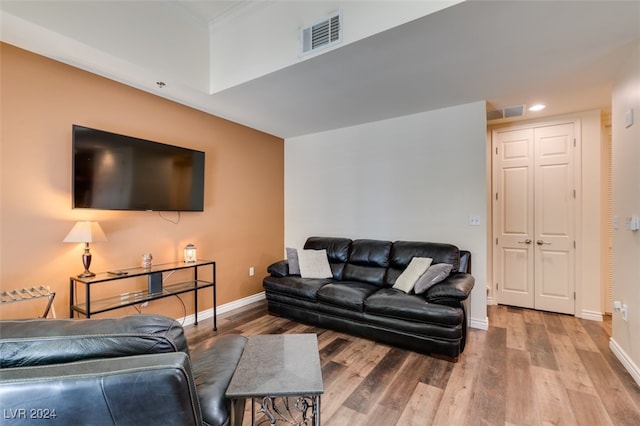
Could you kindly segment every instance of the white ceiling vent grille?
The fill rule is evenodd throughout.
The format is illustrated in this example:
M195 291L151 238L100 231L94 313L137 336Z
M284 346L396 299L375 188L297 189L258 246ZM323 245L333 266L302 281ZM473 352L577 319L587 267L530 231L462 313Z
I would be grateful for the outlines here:
M337 12L308 27L302 28L302 54L307 54L312 52L341 42L342 38L341 12Z
M487 121L495 120L504 118L504 111L501 109L497 110L493 110L487 111L487 118L486 116Z
M517 105L519 106L514 106L505 108L504 110L504 114L505 118L507 118L520 117L524 115L525 106L523 105Z
M495 120L499 119L508 118L523 117L525 109L525 105L516 105L518 106L505 107L507 108L487 111L487 121Z

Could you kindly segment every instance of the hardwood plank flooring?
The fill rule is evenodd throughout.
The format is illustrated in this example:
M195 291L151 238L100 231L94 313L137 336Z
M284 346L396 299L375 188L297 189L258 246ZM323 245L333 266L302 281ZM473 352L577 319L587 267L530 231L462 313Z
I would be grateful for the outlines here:
M203 340L227 334L245 335L289 333L315 333L318 337L324 387L321 405L321 424L330 426L457 425L640 425L640 389L608 348L611 326L609 318L602 323L579 319L569 316L502 306L489 306L489 331L469 329L467 346L458 363L454 363L333 331L303 324L268 314L265 302L259 302L219 316L217 333L211 332L212 320L201 321L200 325L186 327L187 337L191 345ZM250 416L246 415L244 424L248 426Z

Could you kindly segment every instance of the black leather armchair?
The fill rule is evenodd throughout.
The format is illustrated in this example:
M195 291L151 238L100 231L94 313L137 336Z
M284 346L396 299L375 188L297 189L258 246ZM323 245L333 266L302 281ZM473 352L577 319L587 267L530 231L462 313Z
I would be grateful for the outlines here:
M110 319L56 320L32 320L0 321L0 413L2 424L93 425L229 425L231 405L224 395L246 343L246 338L239 335L230 335L204 341L189 350L182 327L177 321L161 316L142 315ZM239 407L236 416L241 419L244 407Z

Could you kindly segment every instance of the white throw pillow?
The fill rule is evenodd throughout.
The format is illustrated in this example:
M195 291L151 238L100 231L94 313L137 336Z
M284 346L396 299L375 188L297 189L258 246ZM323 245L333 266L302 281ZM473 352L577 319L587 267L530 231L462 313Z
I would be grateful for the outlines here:
M328 260L327 254L325 249L320 250L298 250L298 258L301 278L332 278L333 276Z
M432 262L432 258L413 257L406 269L399 276L392 288L398 289L408 294L413 288L416 282L428 269Z

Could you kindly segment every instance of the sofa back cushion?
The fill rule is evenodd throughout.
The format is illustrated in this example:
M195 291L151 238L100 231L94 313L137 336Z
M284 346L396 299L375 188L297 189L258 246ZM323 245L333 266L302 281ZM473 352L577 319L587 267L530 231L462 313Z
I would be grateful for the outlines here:
M352 242L348 261L345 266L342 279L345 281L357 281L377 285L382 287L384 285L386 272L390 264L390 258L392 243L388 241L364 239L359 239Z
M452 269L452 273L458 271L460 264L460 251L455 245L442 243L419 242L405 241L395 241L391 249L389 269L385 278L385 286L393 286L399 275L404 271L411 261L413 257L425 257L432 258L432 264L445 263L453 265Z
M304 245L304 249L311 250L326 250L327 255L334 279L341 280L345 264L347 262L352 241L351 239L343 238L313 236L308 238Z
M0 368L18 367L55 364L94 359L119 357L133 355L176 352L181 351L188 354L188 347L183 329L178 321L159 315L137 315L118 318L90 319L78 320L68 319L49 320L45 319L25 320L6 320L0 322Z

